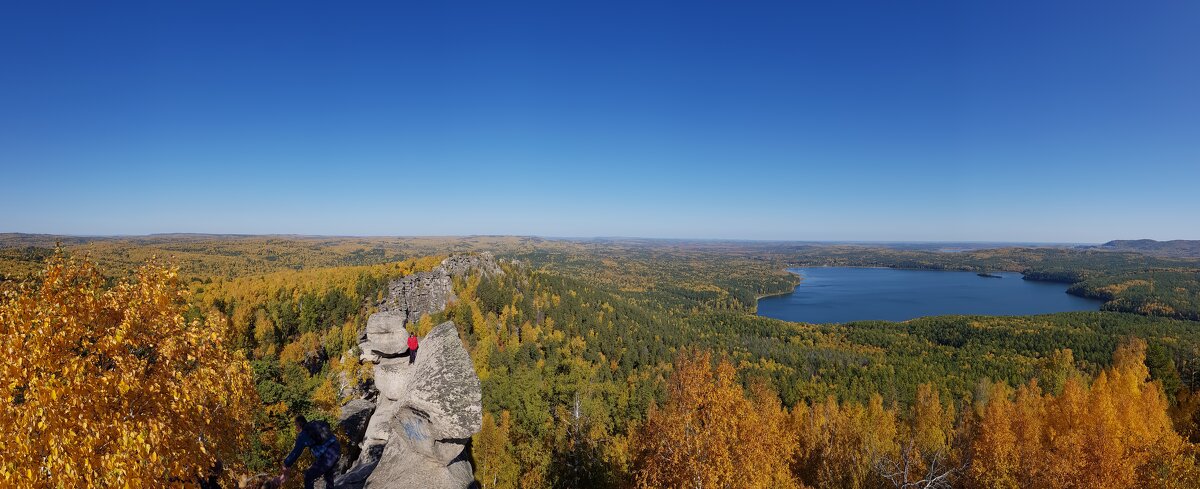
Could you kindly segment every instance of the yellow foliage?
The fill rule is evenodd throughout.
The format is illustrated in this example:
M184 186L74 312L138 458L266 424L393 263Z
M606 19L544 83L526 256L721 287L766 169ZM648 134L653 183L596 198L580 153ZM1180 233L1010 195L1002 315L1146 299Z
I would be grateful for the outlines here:
M184 321L185 295L175 270L152 262L138 270L135 276L106 290L103 278L91 262L71 260L58 251L48 262L39 282L7 291L0 302L0 352L6 360L0 366L5 385L0 405L0 487L157 487L195 481L219 460L231 467L249 432L250 408L258 404L246 359L226 347L222 327Z
M290 362L295 363L302 363L305 359L307 353L317 350L321 345L319 336L314 332L309 332L302 335L294 341L284 346L279 356L280 363Z
M313 393L313 403L316 408L332 416L337 416L341 405L337 391L333 384L333 377L326 377L322 383Z
M641 487L740 487L754 488L794 487L786 457L794 444L791 433L784 429L783 412L774 394L761 389L756 390L750 400L746 398L737 380L735 368L725 360L713 367L708 353L681 354L669 384L669 401L661 410L651 405L645 424L632 441L636 486Z
M414 333L419 337L425 337L435 326L432 316L428 315L424 315L416 322Z
M342 327L340 332L341 334L341 340L343 345L358 345L359 329L353 322L347 322Z
M518 487L520 476L520 466L512 450L512 442L510 438L511 421L509 411L502 411L499 422L488 411L483 414L482 429L473 438L473 452L480 462L475 475L484 487L498 489L514 489Z
M866 407L856 403L839 404L833 397L810 407L801 402L791 412L791 421L798 440L793 469L802 479L813 482L820 487L837 487L856 488L867 487L876 469L875 465L879 460L893 456L897 451L896 439L898 431L895 412L883 407L882 398L876 393Z
M1018 389L1013 399L1007 386L995 385L983 411L978 434L973 443L972 477L977 487L1186 487L1198 481L1192 448L1174 431L1167 413L1167 401L1158 383L1149 382L1149 371L1144 362L1146 345L1142 340L1133 340L1115 351L1113 366L1099 374L1090 387L1082 384L1078 378L1069 378L1059 395L1043 394L1036 380Z
M954 412L952 408L948 409L942 404L939 393L931 384L926 383L918 386L916 401L914 408L912 434L917 449L922 453L928 454L937 453L947 453L950 449L950 442L953 435L954 425Z
M209 283L193 283L194 303L211 305L217 302L227 304L227 311L219 311L211 307L205 311L208 317L223 316L227 313L232 337L241 338L252 335L262 349L256 353L261 356L273 353L275 336L279 334L278 327L262 309L279 291L284 291L288 299L296 300L306 293L324 293L336 290L352 296L359 281L364 279L387 280L417 272L430 270L440 264L444 256L429 256L390 263L365 266L350 266L281 271L260 275L241 276L236 278L217 278ZM357 341L343 341L342 345L354 345Z
M1115 296L1120 294L1126 290L1133 287L1152 287L1152 285L1149 281L1140 279L1135 279L1113 284L1098 288L1099 290L1112 296Z

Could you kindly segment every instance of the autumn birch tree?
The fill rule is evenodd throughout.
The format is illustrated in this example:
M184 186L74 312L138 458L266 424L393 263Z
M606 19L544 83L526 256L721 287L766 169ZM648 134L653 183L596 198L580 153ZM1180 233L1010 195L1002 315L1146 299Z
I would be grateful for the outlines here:
M4 382L0 407L0 487L158 487L196 483L219 461L233 466L249 432L250 408L257 404L246 358L226 347L223 328L184 320L185 294L175 270L153 263L143 266L134 277L110 287L92 263L70 259L59 251L48 261L40 281L8 289L0 300L0 376Z

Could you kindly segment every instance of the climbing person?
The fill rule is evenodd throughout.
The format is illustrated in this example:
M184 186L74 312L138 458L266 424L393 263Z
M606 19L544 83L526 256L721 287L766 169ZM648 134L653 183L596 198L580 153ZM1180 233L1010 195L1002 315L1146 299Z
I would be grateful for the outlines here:
M328 423L320 420L310 422L302 415L297 415L294 420L298 433L296 441L293 449L283 462L283 472L279 478L280 484L287 479L290 469L306 448L310 450L314 458L312 465L304 472L304 488L312 489L317 478L324 478L326 488L333 488L335 466L340 456L340 445Z
M418 348L418 337L414 334L408 337L409 360L409 364L412 365L415 361L416 356Z

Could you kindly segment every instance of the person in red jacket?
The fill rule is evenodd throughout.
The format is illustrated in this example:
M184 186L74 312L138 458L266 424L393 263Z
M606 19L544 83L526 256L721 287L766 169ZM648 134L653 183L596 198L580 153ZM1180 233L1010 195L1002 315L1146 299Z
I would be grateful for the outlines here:
M415 361L416 356L418 348L418 339L415 334L408 337L409 361L411 366Z

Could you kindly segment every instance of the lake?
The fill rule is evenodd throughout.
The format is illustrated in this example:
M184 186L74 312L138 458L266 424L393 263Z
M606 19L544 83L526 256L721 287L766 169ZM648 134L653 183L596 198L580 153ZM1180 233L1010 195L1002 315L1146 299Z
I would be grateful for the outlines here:
M758 315L790 321L812 323L840 323L862 320L882 320L901 321L924 316L957 314L976 315L1024 315L1071 311L1097 311L1103 302L1065 294L1068 284L1022 280L1020 273L992 272L1002 278L981 277L974 272L911 270L879 268L812 267L788 269L802 277L801 283L792 293L764 298L758 301Z

